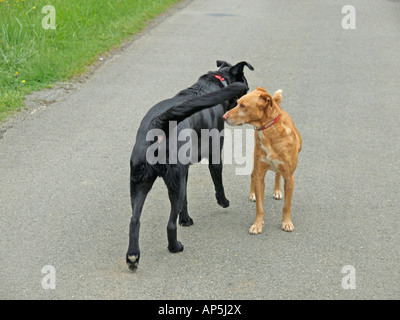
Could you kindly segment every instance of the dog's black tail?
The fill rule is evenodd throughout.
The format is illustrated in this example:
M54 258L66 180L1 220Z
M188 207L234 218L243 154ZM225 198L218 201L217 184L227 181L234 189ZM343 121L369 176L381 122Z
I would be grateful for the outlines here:
M236 97L239 97L246 93L248 89L247 85L239 82L235 82L221 90L216 91L200 96L196 97L171 108L151 121L150 128L154 128L165 129L169 121L177 121L178 123L191 115L207 108L213 107L218 104Z

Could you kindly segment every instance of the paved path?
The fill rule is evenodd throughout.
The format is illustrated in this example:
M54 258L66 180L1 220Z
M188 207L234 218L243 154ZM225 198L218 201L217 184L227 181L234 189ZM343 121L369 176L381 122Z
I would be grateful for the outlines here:
M399 130L400 1L351 1L356 10L356 30L342 29L342 8L346 3L340 1L234 0L193 0L171 13L96 71L83 86L63 100L40 110L8 130L0 141L0 298L77 299L309 299L400 298ZM232 205L227 209L217 207L207 165L196 165L191 168L188 188L189 210L195 224L189 228L179 228L178 236L186 248L181 254L170 254L167 249L166 227L169 211L167 192L161 180L157 181L146 202L142 216L141 239L142 259L137 273L129 272L124 260L128 242L128 227L131 213L129 195L129 158L141 118L151 106L195 82L200 75L214 69L217 58L234 63L245 59L254 66L255 72L246 71L251 90L263 85L269 92L283 88L282 107L291 114L303 138L292 208L295 231L289 234L280 230L282 201L272 200L273 173L267 174L265 199L266 225L262 235L252 236L247 232L255 217L255 204L248 201L249 176L235 175L235 165L226 165L224 171L226 194ZM56 290L43 290L42 285L42 267L52 265L56 271ZM345 265L354 266L356 289L342 289L342 278L351 274L341 272Z

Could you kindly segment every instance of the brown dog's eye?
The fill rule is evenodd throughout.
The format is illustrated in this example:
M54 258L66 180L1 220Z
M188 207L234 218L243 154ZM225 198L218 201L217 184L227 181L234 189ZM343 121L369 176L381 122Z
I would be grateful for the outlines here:
M239 107L242 109L246 108L245 107L245 106L241 104Z

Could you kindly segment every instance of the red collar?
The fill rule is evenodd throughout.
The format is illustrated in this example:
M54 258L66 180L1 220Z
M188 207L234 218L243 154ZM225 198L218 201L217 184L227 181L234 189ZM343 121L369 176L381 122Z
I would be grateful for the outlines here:
M264 130L268 128L274 124L278 121L281 115L279 114L275 119L267 124L262 126L258 128L254 128L257 130Z
M216 74L214 74L214 77L221 81L221 82L224 86L224 87L228 86L228 84L226 80L220 75Z

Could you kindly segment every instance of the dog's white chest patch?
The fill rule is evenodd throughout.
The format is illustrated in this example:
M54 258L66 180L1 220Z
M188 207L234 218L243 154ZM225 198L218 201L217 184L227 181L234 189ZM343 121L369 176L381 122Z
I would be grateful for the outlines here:
M275 157L272 151L266 146L261 142L260 145L261 145L261 149L264 151L265 155L262 159L262 161L263 161L269 165L271 170L275 172L279 172L279 167L277 167L281 164L283 164L283 162L275 158Z

